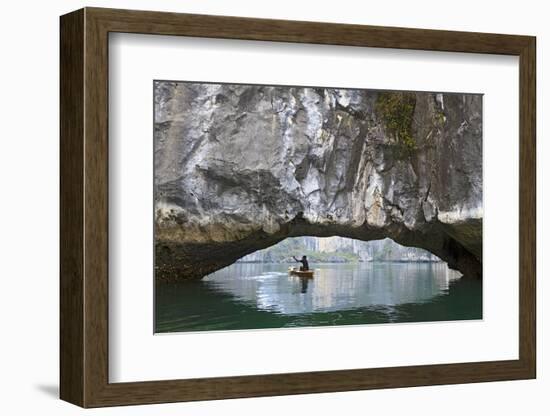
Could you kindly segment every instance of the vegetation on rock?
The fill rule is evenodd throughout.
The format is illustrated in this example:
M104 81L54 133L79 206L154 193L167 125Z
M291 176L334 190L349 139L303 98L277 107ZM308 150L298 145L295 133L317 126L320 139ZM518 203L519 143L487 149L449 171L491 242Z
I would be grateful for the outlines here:
M403 145L409 151L415 150L417 146L412 130L412 124L416 101L416 94L409 92L381 92L378 96L375 109L379 117L381 117L388 132L395 137L399 144Z

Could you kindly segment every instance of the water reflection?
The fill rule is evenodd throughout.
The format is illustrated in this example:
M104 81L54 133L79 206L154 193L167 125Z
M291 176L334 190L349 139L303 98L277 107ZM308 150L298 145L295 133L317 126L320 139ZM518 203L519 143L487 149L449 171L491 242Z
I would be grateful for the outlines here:
M481 319L481 281L464 278L460 279L458 273L448 269L445 263L373 263L312 265L316 276L312 279L289 275L285 264L261 264L237 263L206 277L202 281L159 284L156 288L156 332L288 327L296 326L337 325L394 322L410 322L471 319Z
M402 303L423 302L448 290L449 282L460 277L458 273L448 269L445 263L374 263L314 265L315 277L310 279L289 275L286 270L286 265L278 264L248 264L238 263L204 278L205 284L211 289L225 292L244 302L250 303L261 309L286 314L291 314L338 310L373 305L382 305L391 306Z
M311 279L312 278L306 277L300 277L299 275L298 279L300 280L301 284L301 291L299 291L303 294L307 293L308 286Z

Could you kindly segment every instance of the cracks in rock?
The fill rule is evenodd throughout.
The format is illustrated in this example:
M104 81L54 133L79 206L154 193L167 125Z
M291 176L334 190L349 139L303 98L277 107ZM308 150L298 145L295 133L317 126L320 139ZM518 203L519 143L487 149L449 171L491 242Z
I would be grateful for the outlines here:
M296 165L293 162L292 164L294 167L294 175L297 181L301 183L307 176L311 165L310 161L308 157L304 157L300 163Z
M242 113L236 117L235 116L234 122L238 124L242 124L242 119L246 117L248 114L248 112L244 112Z
M426 202L429 196L429 194L431 189L431 185L432 183L430 179L430 182L429 182L427 190L424 197L423 201Z

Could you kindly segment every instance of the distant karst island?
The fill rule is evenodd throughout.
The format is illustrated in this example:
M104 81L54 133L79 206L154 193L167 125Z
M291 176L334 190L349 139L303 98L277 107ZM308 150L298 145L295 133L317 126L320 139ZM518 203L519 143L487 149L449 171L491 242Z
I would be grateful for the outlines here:
M242 257L238 262L245 263L294 263L292 257L298 253L307 256L312 263L345 263L368 262L428 262L432 263L443 262L438 257L425 250L413 247L405 247L394 242L390 239L378 240L368 242L335 236L333 237L302 237L288 238L273 246Z

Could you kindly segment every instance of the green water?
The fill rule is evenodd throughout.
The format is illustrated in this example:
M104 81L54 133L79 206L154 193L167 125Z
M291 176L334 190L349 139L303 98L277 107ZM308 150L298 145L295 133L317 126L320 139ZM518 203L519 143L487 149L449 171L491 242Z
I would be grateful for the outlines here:
M441 263L370 263L348 264L312 264L316 274L312 280L288 275L286 264L255 264L237 263L206 277L202 281L158 284L155 290L155 312L156 332L202 331L365 324L482 319L482 281L460 277Z

